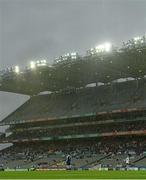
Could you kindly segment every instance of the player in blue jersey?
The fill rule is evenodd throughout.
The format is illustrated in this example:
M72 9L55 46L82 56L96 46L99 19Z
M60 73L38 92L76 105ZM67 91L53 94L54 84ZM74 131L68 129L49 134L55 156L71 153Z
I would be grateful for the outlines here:
M71 161L72 159L70 155L67 155L66 160L66 168L67 170L71 170Z

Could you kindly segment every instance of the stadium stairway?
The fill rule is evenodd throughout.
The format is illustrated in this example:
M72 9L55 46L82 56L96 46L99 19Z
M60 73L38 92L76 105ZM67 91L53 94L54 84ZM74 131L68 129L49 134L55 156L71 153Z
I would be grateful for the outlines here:
M26 162L21 165L21 168L29 168L35 164L37 164L35 163L41 160L41 158L39 156L38 158L36 158L32 161L30 162Z
M41 157L43 158L38 158L36 159L32 162L31 162L24 164L23 168L28 168L29 166L29 168L34 165L36 166L37 165L40 163L47 163L48 165L48 167L57 166L57 163L58 165L61 161L62 163L62 157L55 157L57 158L51 157Z
M143 165L146 166L146 155L145 155L141 157L132 162L133 165L139 166Z
M58 167L63 168L65 165L65 158L59 157L61 158L56 159L56 158L51 162L49 164L50 167Z
M96 164L107 158L111 156L113 154L109 154L107 155L106 155L100 158L86 164L79 167L77 168L81 168L85 169L90 167L90 168L96 165L98 165Z

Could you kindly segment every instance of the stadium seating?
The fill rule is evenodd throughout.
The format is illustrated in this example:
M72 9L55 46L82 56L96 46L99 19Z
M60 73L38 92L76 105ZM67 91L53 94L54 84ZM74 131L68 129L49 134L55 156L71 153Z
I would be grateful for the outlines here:
M5 168L27 168L39 166L44 163L46 167L52 168L56 167L63 168L65 167L65 163L66 155L69 154L72 156L72 166L75 168L91 168L95 166L99 165L103 167L114 167L125 166L125 160L128 155L130 158L130 163L134 165L144 164L146 159L141 157L145 157L144 154L146 150L146 142L145 138L138 137L129 139L128 137L124 139L120 138L104 138L97 140L96 139L92 140L86 139L85 141L79 140L55 141L57 142L32 143L26 144L20 143L10 147L0 152L0 160L1 164L3 164Z
M112 47L110 52L106 52L105 45L88 50L86 56L79 56L75 53L76 57L72 59L72 53L64 59L63 55L51 66L47 64L46 60L35 62L31 62L32 66L28 67L24 70L12 68L0 72L0 90L3 91L26 94L30 96L28 100L7 117L0 122L0 125L7 125L9 126L5 133L0 133L0 142L5 143L12 143L13 145L0 151L0 171L4 168L23 169L36 168L43 169L62 169L66 168L66 159L67 155L71 156L72 160L71 164L73 169L90 169L105 168L114 169L132 167L143 167L146 169L146 93L146 76L145 71L146 63L146 36L134 38L126 43L123 43L123 47L119 49ZM127 157L129 162L125 162Z
M141 108L146 107L146 97L145 93L146 87L146 80L144 79L137 81L129 81L122 83L117 83L110 85L106 85L98 87L78 89L73 92L63 93L55 93L48 95L40 95L31 97L28 101L17 110L5 119L3 120L8 123L13 121L18 122L21 120L25 120L25 121L33 119L46 118L52 118L56 117L57 118L65 116L69 118L69 117L78 115L83 116L86 114L95 113L105 111L109 111L121 109L132 108Z
M127 117L127 120L123 118L121 122L110 123L106 125L103 123L97 123L99 119L91 119L91 125L89 121L90 119L82 120L82 118L77 118L79 119L72 122L70 118L74 116L80 116L82 117L87 114L95 114L99 112L110 112L116 110L130 108L146 108L146 96L145 92L146 88L146 79L142 79L137 81L129 81L121 83L108 84L97 87L76 89L63 92L57 92L47 95L38 95L32 97L18 109L6 118L3 121L8 123L12 122L17 124L11 126L12 134L4 139L10 140L19 140L35 138L50 137L55 137L71 135L80 135L84 134L105 133L129 132L139 130L146 130L146 122L142 116L140 116L141 120L137 121L129 121L134 117L138 117L135 115ZM4 167L15 168L45 167L50 168L65 168L65 159L67 154L71 154L73 159L72 164L74 168L93 168L98 166L113 168L126 166L125 159L131 152L135 152L130 157L130 162L138 166L145 164L144 152L146 151L146 143L143 137L139 138L130 136L131 138L122 137L118 140L114 140L110 137L106 139L91 140L86 142L81 139L77 143L71 142L74 140L68 140L66 145L64 141L53 143L51 142L44 142L43 146L41 143L32 145L30 143L27 148L25 144L14 143L14 145L6 150L0 152L0 160ZM34 121L40 118L50 118L50 124L45 123L19 124L20 119L26 121L33 119ZM83 126L82 125L68 124L75 122L86 122L87 124ZM53 118L67 117L66 119L58 121L53 121ZM50 128L52 127L46 128L53 125L59 125L58 127ZM104 120L108 119L108 116L103 118ZM20 130L24 128L26 130Z

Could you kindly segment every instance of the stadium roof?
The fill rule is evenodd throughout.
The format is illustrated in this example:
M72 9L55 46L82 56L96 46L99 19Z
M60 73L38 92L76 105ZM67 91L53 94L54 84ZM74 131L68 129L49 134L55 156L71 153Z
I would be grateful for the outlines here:
M122 49L118 50L113 50L109 52L103 52L103 47L101 52L98 45L98 52L93 52L96 48L89 50L86 56L82 57L78 56L72 59L67 53L65 57L61 56L62 58L66 58L58 61L51 66L47 65L45 59L43 62L39 61L38 66L32 61L29 68L22 71L19 68L19 66L15 66L14 69L8 69L5 71L1 71L0 76L0 91L5 91L19 93L23 94L34 95L44 91L57 91L71 87L77 88L81 87L85 87L87 84L100 82L105 83L111 82L118 79L123 78L129 78L127 77L138 78L143 77L146 73L146 38L145 36L142 38L136 38L124 44Z

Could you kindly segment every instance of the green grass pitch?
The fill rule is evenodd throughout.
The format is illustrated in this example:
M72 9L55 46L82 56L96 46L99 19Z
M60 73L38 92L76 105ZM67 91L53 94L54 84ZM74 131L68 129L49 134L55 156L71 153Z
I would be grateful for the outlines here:
M108 179L146 179L146 171L99 171L96 170L92 171L40 171L18 172L17 171L11 172L0 172L0 179L63 179L61 180L70 179Z

